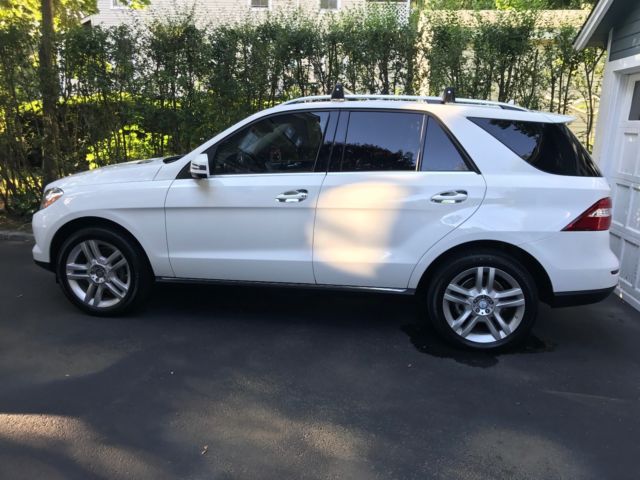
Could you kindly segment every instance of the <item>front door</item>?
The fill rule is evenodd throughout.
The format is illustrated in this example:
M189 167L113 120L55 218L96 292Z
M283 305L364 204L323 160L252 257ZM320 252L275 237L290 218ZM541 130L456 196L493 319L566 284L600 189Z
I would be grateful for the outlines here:
M620 282L620 290L626 300L640 310L640 276L638 270L640 263L640 74L628 75L624 91L619 122L612 138L616 146L613 168L608 169L613 195L613 220L611 230L611 248L621 261Z
M324 284L403 289L407 288L412 271L422 256L430 247L474 213L483 199L486 187L482 176L476 173L463 152L436 118L421 113L390 111L363 111L341 112L329 171L323 184L317 208L314 237L314 269L317 283Z
M312 240L315 208L325 171L315 172L315 165L329 116L327 112L290 112L269 116L241 129L209 149L211 177L200 180L189 178L175 180L170 188L166 201L167 236L170 260L176 277L182 278L277 282L314 283L312 264Z

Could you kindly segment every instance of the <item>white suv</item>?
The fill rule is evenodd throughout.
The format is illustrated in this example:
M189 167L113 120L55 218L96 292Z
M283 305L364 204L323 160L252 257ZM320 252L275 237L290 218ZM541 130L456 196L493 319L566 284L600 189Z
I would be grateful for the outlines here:
M485 349L502 347L522 339L534 324L539 300L555 306L595 302L604 298L617 286L619 263L609 247L610 188L585 150L565 126L571 117L529 111L513 105L469 100L446 101L433 97L349 96L342 102L323 96L298 99L258 113L233 126L183 157L145 160L105 167L64 178L46 186L41 210L33 216L34 260L54 271L67 298L86 312L101 315L120 314L144 298L154 281L227 282L367 290L416 295L431 323L449 340L467 346Z

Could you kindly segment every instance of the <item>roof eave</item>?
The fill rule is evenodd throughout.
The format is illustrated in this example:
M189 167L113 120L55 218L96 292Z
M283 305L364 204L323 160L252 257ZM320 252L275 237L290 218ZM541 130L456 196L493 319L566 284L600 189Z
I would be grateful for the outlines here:
M615 0L600 0L596 5L581 28L573 43L573 48L579 51L590 45L593 36L596 31L609 10L614 1Z

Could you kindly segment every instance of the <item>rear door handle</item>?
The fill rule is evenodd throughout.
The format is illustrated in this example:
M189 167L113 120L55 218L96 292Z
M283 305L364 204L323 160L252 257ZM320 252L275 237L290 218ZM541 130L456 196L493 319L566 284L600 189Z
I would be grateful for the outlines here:
M468 198L467 192L463 190L458 190L454 191L450 191L442 192L431 197L431 201L435 203L450 204L460 203L464 201Z
M305 189L297 189L299 190L288 191L280 194L275 198L276 202L283 203L288 203L301 202L305 200L308 196L308 191Z

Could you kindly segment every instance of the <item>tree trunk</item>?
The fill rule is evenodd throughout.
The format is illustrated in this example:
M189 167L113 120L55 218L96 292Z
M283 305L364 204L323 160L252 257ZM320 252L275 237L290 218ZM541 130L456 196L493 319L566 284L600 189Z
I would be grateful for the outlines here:
M39 49L39 67L40 87L42 98L43 126L43 186L57 178L58 168L58 128L56 110L58 95L58 82L56 64L56 52L54 38L53 7L53 0L41 0L41 11L42 15L40 48Z

